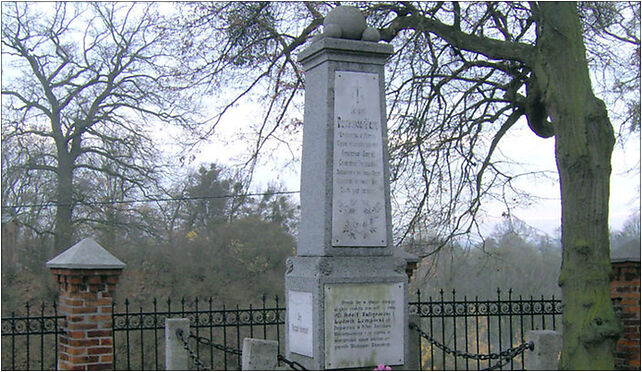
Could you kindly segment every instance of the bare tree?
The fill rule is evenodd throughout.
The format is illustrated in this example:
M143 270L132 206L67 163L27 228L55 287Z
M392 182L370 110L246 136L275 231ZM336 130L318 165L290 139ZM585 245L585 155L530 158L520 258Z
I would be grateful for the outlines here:
M571 3L478 3L378 2L357 4L379 30L383 40L391 42L397 51L388 64L387 87L393 186L395 195L406 194L397 201L400 209L413 212L403 219L409 232L415 226L427 226L440 237L436 249L455 236L474 233L482 202L496 197L509 207L520 195L513 182L520 175L497 159L496 149L508 131L524 122L540 138L553 138L561 188L563 263L559 281L563 294L565 310L562 367L566 369L613 369L612 348L621 328L609 299L609 249L608 226L609 179L615 135L604 101L594 94L590 69L604 71L604 50L585 50L591 39L610 50L624 48L633 61L620 67L639 67L639 14L639 3L617 5L622 18L588 17L588 6ZM199 30L200 42L212 46L201 62L211 71L213 81L233 81L242 84L237 95L221 108L215 124L235 104L255 91L269 87L264 118L257 132L254 160L265 140L283 132L288 122L282 119L304 80L291 55L316 33L331 3L249 3L199 4L189 26ZM626 79L619 68L609 86L621 86L625 102L639 102L639 74ZM593 27L590 19L609 20ZM632 127L638 125L631 109ZM612 9L594 5L593 9Z
M4 140L12 141L26 161L14 165L28 172L46 172L54 177L56 190L52 201L56 206L54 235L56 251L66 248L71 244L75 203L89 199L77 190L77 176L103 175L121 180L127 188L145 194L159 175L160 159L150 132L150 125L174 125L187 129L195 129L199 100L193 97L196 74L186 74L185 60L172 50L181 46L172 44L176 37L172 22L159 15L156 4L94 3L6 3L2 3L3 107L2 131ZM35 149L30 146L34 143L44 143Z
M639 33L640 25L640 2L579 2L578 8L582 24L588 62L595 75L596 90L604 99L611 112L614 122L619 124L618 139L630 132L639 132L640 126L640 37Z
M183 17L182 26L189 30L186 36L190 39L181 43L187 47L183 52L194 56L196 69L205 73L208 87L205 91L216 97L215 114L209 119L210 130L204 133L203 137L211 136L239 104L259 103L263 109L258 120L243 125L251 128L246 137L248 144L248 156L244 164L251 173L262 150L273 142L290 149L290 135L300 130L301 120L289 114L301 108L304 79L302 68L296 63L295 50L305 44L316 33L323 20L317 3L293 2L289 4L265 2L210 2L212 3L181 4Z
M502 172L491 160L495 146L520 117L525 116L532 131L542 138L555 137L562 198L562 230L563 262L559 282L562 289L564 305L564 346L562 356L562 369L613 368L612 348L621 328L610 301L609 288L610 263L609 259L608 214L610 161L615 139L605 104L593 94L577 6L573 3L507 4L486 3L460 7L457 3L395 7L397 17L382 31L390 40L405 29L415 30L426 43L421 55L429 54L432 61L425 77L413 72L408 82L418 85L418 109L412 110L401 133L412 141L411 148L437 146L445 147L447 151L418 151L412 159L419 159L424 179L437 177L436 182L426 182L426 191L432 186L442 187L449 199L462 200L462 189L470 207L456 217L457 223L472 211L469 225L473 223L483 189L483 177L496 177L509 184L514 176ZM483 129L488 126L496 128L485 156L473 156ZM443 159L456 154L458 173L452 172L453 166L439 167L438 155ZM452 173L463 175L466 183L452 182ZM436 156L430 161L424 161L427 153ZM426 121L437 122L437 125L425 125Z

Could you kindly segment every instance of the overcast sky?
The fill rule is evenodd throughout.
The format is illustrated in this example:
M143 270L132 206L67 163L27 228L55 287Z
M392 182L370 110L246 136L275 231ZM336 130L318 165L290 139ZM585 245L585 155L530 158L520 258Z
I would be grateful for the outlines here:
M531 205L513 210L513 214L527 223L553 236L557 236L560 223L560 206L559 187L554 156L554 139L543 140L532 133L523 122L513 128L501 142L499 155L516 162L521 171L549 171L553 177L549 179L541 178L537 179L527 178L517 181L522 187L541 199ZM610 222L612 230L618 230L631 214L640 210L640 134L633 134L624 146L616 144L612 160L613 170L611 180ZM244 124L256 120L255 115L262 108L249 104L238 106L217 129L215 137L206 145L201 146L196 163L215 162L230 165L237 164L247 156L247 147L238 138L244 134L252 135ZM256 170L252 191L264 190L269 183L281 183L285 190L299 190L300 177L301 133L289 144L289 148L283 144L276 148L268 148L262 153L263 161ZM489 232L495 223L500 221L504 206L497 203L485 206L489 213L485 227ZM303 118L303 112L292 112L293 116ZM164 128L158 136L165 137L168 129ZM3 74L8 72L4 69Z
M516 181L519 186L538 198L531 205L511 210L512 214L532 226L554 237L558 237L561 220L560 194L554 152L554 139L541 139L531 132L524 122L517 124L500 143L496 156L514 161L519 172L540 171L548 171L551 177L525 177ZM611 179L610 222L611 230L619 230L630 215L640 209L640 143L639 134L632 134L624 146L616 144L612 160L613 168ZM250 105L238 108L219 128L218 135L207 145L201 146L201 153L196 157L196 162L216 162L230 165L238 164L238 160L248 155L245 145L235 140L248 130L238 124L252 122L255 110L249 109ZM269 183L281 183L285 190L300 190L300 145L301 137L299 133L298 142L290 144L291 150L298 159L294 163L289 150L280 145L279 150L263 154L265 160L256 170L253 191L264 190ZM495 224L501 221L505 206L500 203L486 204L487 216L482 227L486 233L491 232ZM638 171L629 171L636 167Z

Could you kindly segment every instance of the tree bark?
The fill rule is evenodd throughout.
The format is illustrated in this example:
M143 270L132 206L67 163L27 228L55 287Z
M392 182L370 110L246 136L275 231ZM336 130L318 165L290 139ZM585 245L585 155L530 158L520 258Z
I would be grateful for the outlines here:
M57 157L58 161L57 174L58 181L56 191L57 202L54 232L54 246L57 253L64 251L71 246L72 238L72 221L73 199L73 192L74 188L73 181L73 159L71 154L67 151L64 139L57 140Z
M561 273L559 281L562 290L564 310L563 319L563 346L560 368L565 369L614 369L613 349L622 328L611 303L609 286L611 271L608 220L611 155L615 141L613 130L604 103L593 95L576 3L555 3L541 2L539 6L539 18L538 56L534 67L543 93L547 111L554 126L556 143L556 158L560 179L562 207L562 240L563 252Z

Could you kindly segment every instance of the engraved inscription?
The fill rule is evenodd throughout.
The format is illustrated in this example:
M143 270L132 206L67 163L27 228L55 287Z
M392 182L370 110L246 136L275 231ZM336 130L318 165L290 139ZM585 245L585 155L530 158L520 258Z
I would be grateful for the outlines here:
M377 74L340 71L335 74L335 116L334 139L332 244L336 246L345 246L364 247L387 246L386 233L383 163L383 147L380 111L379 81Z
M311 357L313 357L313 323L312 316L313 312L312 305L313 298L312 293L306 292L288 291L288 321L289 351L295 353Z
M403 364L403 318L404 314L403 289L402 284L342 284L342 285L325 285L326 368L352 368L373 366L381 364L394 365Z

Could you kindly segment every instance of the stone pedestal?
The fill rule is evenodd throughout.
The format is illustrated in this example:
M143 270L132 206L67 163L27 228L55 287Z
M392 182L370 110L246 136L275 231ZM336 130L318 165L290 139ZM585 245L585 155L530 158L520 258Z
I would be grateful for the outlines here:
M112 296L121 273L125 265L101 247L92 239L88 237L51 260L46 265L57 279L59 294L59 313L65 317L64 333L59 337L58 370L106 370L113 369L113 361Z
M344 24L326 25L326 37L320 38L298 56L306 75L305 109L301 185L301 222L296 256L287 260L286 285L286 357L312 370L356 368L371 369L381 364L404 367L408 357L408 322L406 260L393 255L384 84L384 64L393 51L390 45L367 41L373 29L352 32L347 34L362 35L362 40L351 40L327 36L346 35ZM354 9L338 15L354 15ZM332 11L345 12L344 6ZM338 18L327 15L326 20Z
M287 315L286 351L289 359L297 361L307 368L316 370L367 367L375 367L380 364L392 365L404 365L407 358L408 343L407 320L408 315L405 261L391 257L290 257L288 261L288 271L286 275Z

